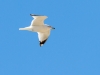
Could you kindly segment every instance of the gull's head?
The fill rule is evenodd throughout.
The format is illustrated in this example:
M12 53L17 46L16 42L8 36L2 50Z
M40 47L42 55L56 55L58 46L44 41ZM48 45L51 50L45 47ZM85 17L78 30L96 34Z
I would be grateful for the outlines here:
M49 25L45 25L48 27L52 29L56 29L55 28Z

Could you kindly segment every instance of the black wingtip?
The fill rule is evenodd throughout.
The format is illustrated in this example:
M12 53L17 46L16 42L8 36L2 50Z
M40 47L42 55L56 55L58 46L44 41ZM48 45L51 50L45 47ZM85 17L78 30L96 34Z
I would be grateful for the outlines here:
M39 44L41 48L44 44Z
M34 16L34 14L30 14L30 16Z
M32 16L32 14L29 15Z
M44 15L40 15L34 14L30 14L30 16L46 16Z
M44 45L43 44L47 41L47 39L43 41L40 41L40 47Z
M30 16L40 16L42 15L30 14Z

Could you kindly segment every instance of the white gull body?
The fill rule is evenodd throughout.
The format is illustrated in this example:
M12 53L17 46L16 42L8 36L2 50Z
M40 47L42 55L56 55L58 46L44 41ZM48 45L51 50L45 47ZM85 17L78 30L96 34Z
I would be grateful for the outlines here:
M44 46L43 45L46 41L48 38L50 34L50 30L52 29L56 29L46 24L44 24L44 20L48 17L46 16L38 15L30 14L34 19L32 21L30 26L22 28L19 28L19 30L26 30L34 32L37 32L38 33L38 37L40 44L39 42L40 46Z

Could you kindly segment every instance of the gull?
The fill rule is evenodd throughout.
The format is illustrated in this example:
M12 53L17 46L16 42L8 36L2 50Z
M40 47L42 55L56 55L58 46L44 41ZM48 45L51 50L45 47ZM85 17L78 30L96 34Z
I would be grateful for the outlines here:
M42 15L29 14L34 18L31 23L28 27L20 28L18 29L21 30L25 30L35 32L39 33L38 34L39 43L40 47L44 45L44 44L47 40L50 34L50 32L52 29L56 29L55 28L47 24L44 24L44 20L49 17Z

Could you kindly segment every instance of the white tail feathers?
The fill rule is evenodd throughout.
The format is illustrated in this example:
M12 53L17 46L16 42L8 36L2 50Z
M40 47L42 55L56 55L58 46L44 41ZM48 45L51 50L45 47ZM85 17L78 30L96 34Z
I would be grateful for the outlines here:
M19 30L25 30L32 31L32 28L28 27L24 27L26 28L19 28Z
M19 28L19 30L28 30L28 28Z
M25 30L25 28L19 28L19 30Z

